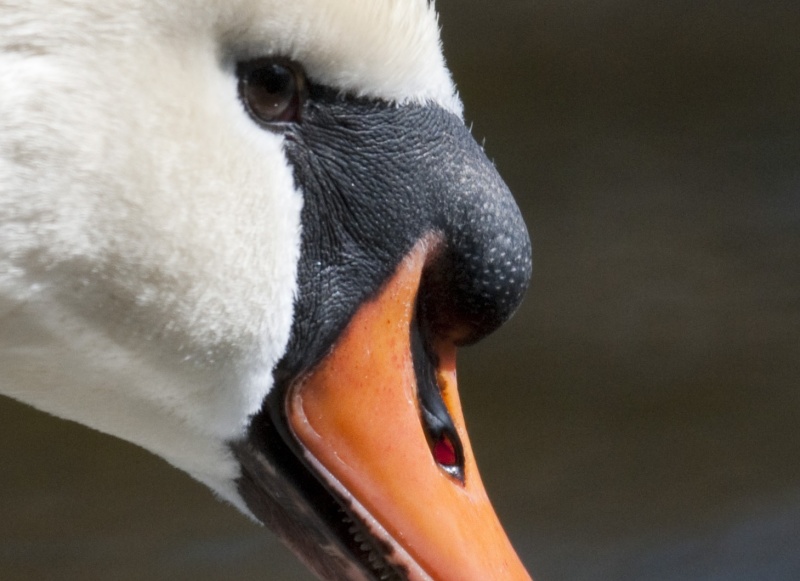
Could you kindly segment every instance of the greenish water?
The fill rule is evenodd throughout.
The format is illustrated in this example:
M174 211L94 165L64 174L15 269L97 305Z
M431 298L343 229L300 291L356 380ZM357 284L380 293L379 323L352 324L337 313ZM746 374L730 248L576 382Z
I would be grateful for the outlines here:
M535 274L529 298L514 320L501 332L461 355L459 376L467 419L486 485L520 553L539 581L613 580L672 581L800 580L800 183L800 12L794 2L688 1L661 2L522 0L492 1L440 0L447 53L476 133L517 196L533 235ZM0 413L0 580L312 579L274 539L168 465L131 446L2 399Z

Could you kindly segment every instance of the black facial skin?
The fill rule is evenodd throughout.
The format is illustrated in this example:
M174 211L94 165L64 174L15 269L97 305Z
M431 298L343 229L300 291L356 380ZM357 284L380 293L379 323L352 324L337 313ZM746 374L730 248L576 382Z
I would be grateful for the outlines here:
M300 123L283 125L286 156L293 167L296 184L303 194L302 237L294 320L287 352L275 370L275 385L252 422L247 439L231 445L243 467L238 489L252 511L304 556L307 564L330 579L350 580L343 557L355 563L368 579L406 579L403 567L390 564L392 549L372 539L362 540L367 534L348 507L348 501L327 488L302 458L302 450L288 428L285 413L286 395L293 382L312 369L330 350L361 304L377 294L418 240L430 235L440 241L424 270L412 331L414 367L420 384L421 419L429 439L443 432L452 440L463 463L463 452L440 394L429 386L436 360L430 346L430 337L450 337L460 344L472 343L494 330L512 315L526 289L531 273L530 242L518 208L502 180L459 118L435 105L393 105L374 100L342 96L329 89L311 85ZM336 546L335 556L320 546Z

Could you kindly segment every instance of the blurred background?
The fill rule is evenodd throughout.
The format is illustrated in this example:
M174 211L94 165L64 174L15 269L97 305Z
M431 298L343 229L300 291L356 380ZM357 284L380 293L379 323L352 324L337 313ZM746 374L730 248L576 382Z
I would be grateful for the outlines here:
M468 424L487 488L519 552L538 581L614 580L671 581L795 581L800 578L800 10L795 0L666 0L660 3L619 0L438 0L447 56L465 103L467 119L516 195L530 228L534 247L534 279L524 306L506 329L461 354L459 375ZM246 520L187 477L135 447L0 398L0 578L7 580L196 580L247 579L312 580L270 534Z

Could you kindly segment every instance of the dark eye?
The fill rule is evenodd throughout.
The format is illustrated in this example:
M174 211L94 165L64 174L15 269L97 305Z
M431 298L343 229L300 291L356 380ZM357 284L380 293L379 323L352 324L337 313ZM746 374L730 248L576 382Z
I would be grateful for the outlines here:
M237 66L238 88L240 97L249 114L259 123L299 122L306 82L304 75L299 66L284 60L264 58L241 63Z

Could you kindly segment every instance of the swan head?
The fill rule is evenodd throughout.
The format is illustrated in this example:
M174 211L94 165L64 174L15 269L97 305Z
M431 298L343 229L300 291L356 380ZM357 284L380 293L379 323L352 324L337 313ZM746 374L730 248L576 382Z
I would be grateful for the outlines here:
M230 0L147 1L36 0L2 4L0 12L0 393L143 446L209 486L216 494L275 530L321 578L335 580L406 579L412 580L529 579L499 525L482 486L461 416L455 377L455 350L492 332L516 310L530 278L530 243L518 209L501 179L464 126L460 102L442 56L435 10L427 0Z

